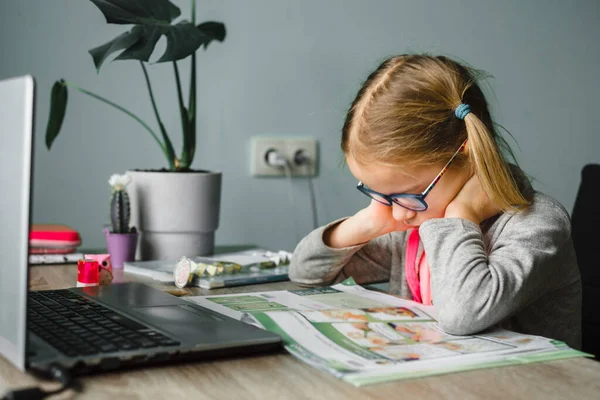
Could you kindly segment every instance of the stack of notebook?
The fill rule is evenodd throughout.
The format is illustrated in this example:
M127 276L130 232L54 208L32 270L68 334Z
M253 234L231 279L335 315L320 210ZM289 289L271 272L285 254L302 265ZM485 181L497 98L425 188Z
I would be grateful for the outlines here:
M29 264L47 264L76 263L79 259L83 258L83 252L76 251L81 244L81 238L79 232L68 226L60 224L32 224L29 236Z
M217 254L209 257L196 257L192 259L195 263L208 266L217 265L236 265L240 268L204 268L196 270L191 279L189 285L209 289L224 287L246 285L288 280L288 266L293 254L283 251L273 252L262 249L252 249L248 250ZM151 277L155 280L167 283L174 282L174 270L179 260L171 261L133 261L124 263L125 272Z

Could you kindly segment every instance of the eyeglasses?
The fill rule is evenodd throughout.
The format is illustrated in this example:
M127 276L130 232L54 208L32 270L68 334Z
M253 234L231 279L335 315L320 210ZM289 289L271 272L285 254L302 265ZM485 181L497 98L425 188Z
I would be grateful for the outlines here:
M447 170L456 157L465 147L467 143L466 139L440 172L426 189L420 194L394 194L386 195L372 190L367 187L361 182L358 183L357 189L369 197L385 205L390 206L394 203L407 209L418 212L427 210L428 208L425 198L428 194L438 182Z

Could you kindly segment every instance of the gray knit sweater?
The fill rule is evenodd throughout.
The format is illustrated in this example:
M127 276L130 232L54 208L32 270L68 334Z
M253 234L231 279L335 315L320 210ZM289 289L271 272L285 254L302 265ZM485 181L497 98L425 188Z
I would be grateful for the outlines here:
M519 332L558 339L577 349L581 347L581 315L582 291L579 271L571 238L569 216L565 209L554 199L533 189L521 174L519 183L527 197L533 198L532 206L526 212L515 214L504 213L478 224L460 218L434 219L424 222L420 228L420 252L424 250L430 267L432 299L441 327L450 334L467 335L495 326ZM390 280L390 293L413 299L404 274L405 249L408 236L407 232L395 232L376 238L365 244L339 249L328 247L323 240L323 232L344 219L340 219L312 231L296 247L290 269L290 280L308 286L326 285L352 277L360 284Z

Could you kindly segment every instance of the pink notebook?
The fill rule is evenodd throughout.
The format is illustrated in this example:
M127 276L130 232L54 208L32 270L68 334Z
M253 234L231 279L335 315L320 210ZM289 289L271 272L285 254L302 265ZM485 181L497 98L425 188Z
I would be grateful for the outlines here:
M77 247L81 245L81 238L79 233L74 229L65 225L59 224L32 224L29 237L30 249L30 254L64 254L73 253Z

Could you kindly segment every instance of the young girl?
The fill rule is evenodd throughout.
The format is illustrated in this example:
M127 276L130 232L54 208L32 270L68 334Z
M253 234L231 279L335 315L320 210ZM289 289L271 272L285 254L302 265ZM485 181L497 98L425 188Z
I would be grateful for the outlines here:
M448 334L469 335L496 326L523 333L540 335L561 340L578 350L581 339L581 281L571 238L569 215L557 201L533 189L520 169L505 160L500 149L501 140L494 128L486 100L477 82L475 72L449 58L420 55L402 55L385 60L367 79L350 108L343 129L341 145L349 168L359 182L356 189L371 199L369 205L352 216L335 221L313 231L299 243L295 251L290 271L290 279L302 285L327 285L352 277L360 284L390 279L390 293L435 306L439 323Z

